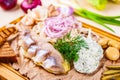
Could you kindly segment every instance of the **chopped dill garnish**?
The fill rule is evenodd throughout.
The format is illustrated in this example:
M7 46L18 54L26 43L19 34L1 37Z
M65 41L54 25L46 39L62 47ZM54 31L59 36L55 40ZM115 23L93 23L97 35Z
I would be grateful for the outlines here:
M56 43L55 42L54 47L63 55L64 59L65 59L69 62L72 63L70 62L77 61L79 57L77 53L81 48L82 47L88 48L87 44L81 36L77 36L72 38L70 37L70 33L69 33L62 38L63 39L58 39Z

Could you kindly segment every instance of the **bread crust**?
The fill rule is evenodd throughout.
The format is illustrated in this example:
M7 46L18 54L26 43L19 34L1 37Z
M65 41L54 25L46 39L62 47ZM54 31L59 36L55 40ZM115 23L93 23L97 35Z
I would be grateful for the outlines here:
M7 63L12 62L16 62L16 55L13 50L10 46L8 42L5 42L0 48L0 62L4 62Z

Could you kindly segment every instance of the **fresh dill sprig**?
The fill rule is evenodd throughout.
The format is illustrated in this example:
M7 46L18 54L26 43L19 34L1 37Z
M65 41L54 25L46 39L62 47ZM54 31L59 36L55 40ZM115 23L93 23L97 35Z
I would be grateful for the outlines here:
M81 48L82 47L88 48L86 47L88 47L87 44L81 36L77 36L72 38L70 37L70 33L69 33L62 38L63 39L58 39L56 43L54 45L55 48L63 55L64 59L68 60L67 61L71 63L71 62L76 61L77 61L79 57L77 53Z

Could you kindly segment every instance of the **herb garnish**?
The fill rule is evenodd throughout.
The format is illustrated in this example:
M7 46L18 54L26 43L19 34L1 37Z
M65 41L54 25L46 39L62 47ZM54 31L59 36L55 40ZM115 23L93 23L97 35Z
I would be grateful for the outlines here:
M88 48L87 44L81 36L77 36L72 38L70 37L70 33L69 33L62 38L63 39L58 39L56 43L54 45L55 48L63 55L64 59L65 59L69 62L77 61L79 57L77 53L81 48L82 47Z

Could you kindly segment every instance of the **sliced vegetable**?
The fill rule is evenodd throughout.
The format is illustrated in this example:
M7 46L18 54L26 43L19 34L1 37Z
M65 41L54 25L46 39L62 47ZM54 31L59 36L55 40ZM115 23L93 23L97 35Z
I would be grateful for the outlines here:
M105 76L102 77L102 80L116 80L113 78L120 76L120 73L117 73L117 74Z
M103 71L103 75L109 75L113 74L120 73L120 70L108 70L104 72Z
M0 0L0 6L5 10L9 10L13 8L17 5L17 0Z
M120 65L110 65L112 66L107 66L108 69L119 70L120 70Z
M23 0L22 4L21 2L21 7L23 11L27 13L28 8L29 9L32 9L38 6L38 5L42 5L41 1L39 0Z
M45 32L47 35L48 36L52 38L59 38L63 36L68 32L74 27L77 27L75 25L76 21L75 23L76 19L72 16L68 16L62 17L62 15L59 16L48 18L45 20Z
M108 69L108 70L103 72L103 75L101 79L104 80L120 80L120 65L110 65L105 67L109 68Z

